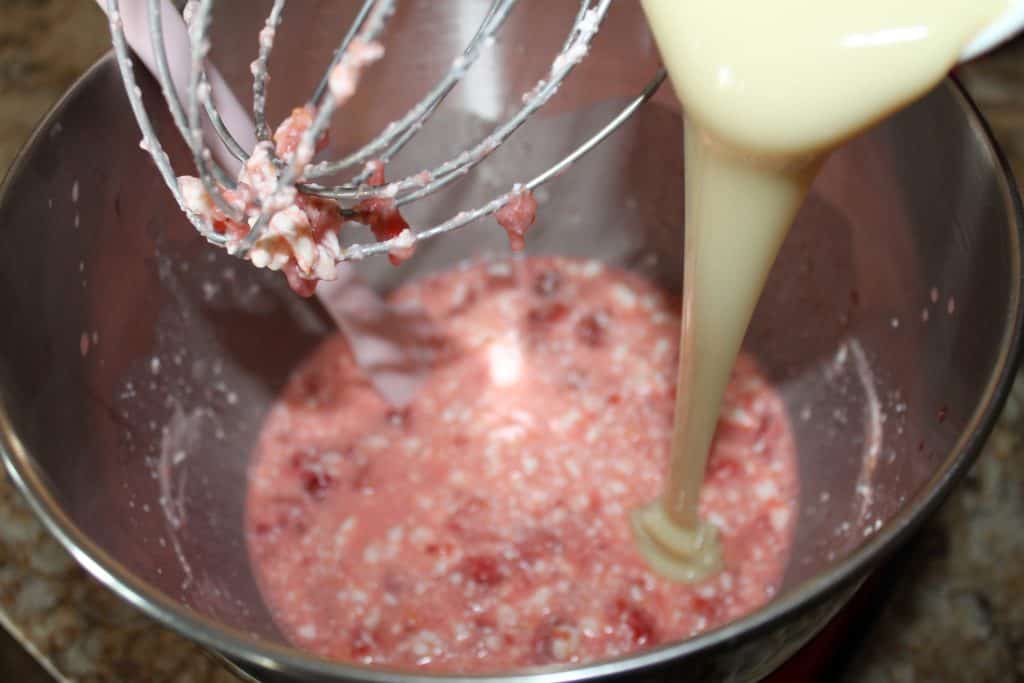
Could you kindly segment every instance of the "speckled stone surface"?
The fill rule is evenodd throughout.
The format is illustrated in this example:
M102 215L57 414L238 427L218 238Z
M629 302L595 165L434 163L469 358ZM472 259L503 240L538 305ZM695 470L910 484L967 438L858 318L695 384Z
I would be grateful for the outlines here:
M1019 382L998 429L971 475L922 533L880 618L872 624L842 677L843 683L906 683L928 681L1000 682L1024 681L1024 454L1018 436L1024 433L1024 383ZM40 526L4 474L0 471L0 621L59 681L196 682L236 680L200 649L149 620L88 577ZM5 170L32 127L83 69L107 48L107 32L100 14L91 0L0 0L0 168ZM967 68L962 77L984 109L1018 174L1024 177L1024 46L1017 45ZM0 681L36 681L41 675L19 667L16 657L0 657Z

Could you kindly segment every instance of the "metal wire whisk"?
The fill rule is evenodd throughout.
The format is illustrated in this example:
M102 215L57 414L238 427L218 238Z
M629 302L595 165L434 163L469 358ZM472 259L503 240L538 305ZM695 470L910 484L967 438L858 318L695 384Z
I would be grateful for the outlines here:
M126 92L143 136L142 147L148 151L181 208L204 238L240 257L276 269L291 267L300 280L330 279L339 262L381 253L408 254L417 242L445 234L495 212L559 174L621 126L659 88L666 74L660 69L636 97L582 145L536 177L519 182L483 206L462 211L442 223L425 228L377 233L378 241L342 247L335 234L345 220L366 220L374 211L393 211L448 186L484 160L555 94L563 80L586 55L612 0L582 0L568 35L545 78L523 96L521 108L451 160L385 184L379 172L419 130L483 52L489 48L518 0L493 0L476 34L442 77L403 117L385 126L372 140L342 159L316 161L317 144L327 130L333 114L355 94L361 71L384 53L379 39L394 8L395 0L365 0L305 107L296 111L273 136L265 118L267 68L287 0L275 0L258 39L256 60L252 64L253 120L257 141L255 149L244 150L228 129L212 102L206 59L210 49L209 33L214 0L189 0L184 9L191 55L185 102L176 93L169 66L159 0L148 0L148 21L159 83L175 124L191 152L198 179L178 179L156 135L137 86L117 0L106 0L112 40ZM201 133L204 115L221 142L244 167L236 178L214 158ZM341 185L323 185L318 179L347 171L353 175ZM310 216L318 216L319 225L307 226ZM291 139L283 147L281 135Z

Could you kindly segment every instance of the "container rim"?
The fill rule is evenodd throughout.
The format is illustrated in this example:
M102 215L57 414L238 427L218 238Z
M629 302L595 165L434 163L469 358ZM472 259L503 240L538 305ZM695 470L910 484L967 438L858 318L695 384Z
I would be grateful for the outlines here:
M557 670L478 676L447 674L432 675L357 666L324 659L287 646L262 640L244 631L225 626L173 600L150 583L140 579L95 543L61 510L12 421L7 408L0 398L0 454L11 478L41 522L90 575L151 618L235 662L302 679L309 676L388 683L435 683L442 680L490 681L496 683L558 683L589 680L644 670L700 652L722 648L732 642L761 632L807 605L818 603L840 587L854 582L906 540L944 499L977 458L997 419L1011 389L1021 354L1021 339L1024 326L1024 208L1010 167L981 112L959 81L951 77L943 85L959 103L968 125L987 152L1007 207L1012 281L1009 304L1012 313L999 346L998 359L982 397L951 452L919 494L873 536L836 565L789 590L750 615L693 638L613 660ZM40 141L74 99L104 70L117 70L114 55L109 52L85 71L40 122L19 152L0 186L0 206L16 200L10 189Z

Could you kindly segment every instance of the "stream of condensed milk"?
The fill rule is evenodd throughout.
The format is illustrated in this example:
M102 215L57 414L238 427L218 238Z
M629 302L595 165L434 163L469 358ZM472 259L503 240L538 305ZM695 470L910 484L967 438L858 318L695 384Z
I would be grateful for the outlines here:
M724 391L748 324L775 257L823 159L838 144L927 93L947 74L969 42L1015 1L1008 0L643 0L642 4L671 81L685 113L685 243L682 330L675 425L667 485L660 498L633 514L633 528L640 550L655 571L673 580L696 581L717 570L722 560L716 528L698 517L698 496Z

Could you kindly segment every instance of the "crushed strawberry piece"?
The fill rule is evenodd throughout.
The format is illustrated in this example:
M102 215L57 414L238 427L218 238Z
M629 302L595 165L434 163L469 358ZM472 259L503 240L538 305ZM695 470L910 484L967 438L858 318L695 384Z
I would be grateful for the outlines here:
M580 636L578 627L562 617L551 617L542 622L534 631L532 648L533 654L533 664L540 665L545 665L557 662L571 661L576 655L579 645Z
M315 292L318 282L318 280L303 277L298 271L297 267L293 262L285 265L283 271L292 290L301 297L306 298L312 297Z
M555 295L558 291L562 284L562 276L556 271L541 271L534 279L534 292L541 297L550 297Z
M245 161L237 179L237 190L217 189L225 202L243 216L243 220L232 219L214 202L199 179L191 176L180 176L178 181L186 211L206 220L214 233L225 236L228 252L238 251L251 230L251 226L264 212L268 219L260 236L250 248L247 257L255 266L283 271L291 288L304 297L312 295L319 280L334 280L338 263L342 260L342 250L336 234L342 223L339 208L332 202L302 195L297 187L314 156L328 145L328 134L325 130L312 145L304 144L304 138L319 113L312 106L294 108L273 134L273 142L260 141ZM339 106L353 94L363 70L383 55L382 45L356 37L330 76L330 88L335 105ZM295 178L294 182L282 185L280 168L274 157L289 167ZM411 253L410 247L396 250L396 258L406 257Z
M531 191L527 190L520 190L512 195L506 204L494 214L498 223L508 234L510 245L513 251L521 251L525 246L525 235L536 219L537 203Z
M471 581L482 586L492 587L501 583L506 578L497 557L484 555L474 555L466 558L460 566L461 572Z
M376 159L366 163L367 169L371 171L370 175L367 180L367 185L374 187L382 186L386 183L385 174L385 165L383 161L379 159Z
M336 235L344 222L341 211L334 201L299 193L292 188L280 196L274 196L279 172L272 162L267 143L260 143L239 174L237 188L233 190L222 189L221 194L225 202L252 220L258 215L260 205L278 206L271 213L262 235L251 248L248 259L258 266L282 271L292 289L302 297L312 296L320 279L333 279L341 249ZM179 182L186 206L190 211L208 219L214 231L226 237L229 249L237 249L251 232L250 225L230 218L218 207L197 177L181 176ZM308 108L298 108L277 129L274 136L278 156L286 161L291 161L315 113ZM321 137L320 144L326 144L326 139Z
M296 199L296 204L308 217L316 242L322 242L329 233L337 234L344 221L341 211L336 202L319 197L300 194Z
M612 618L622 624L634 644L639 646L656 644L657 640L657 632L655 620L651 613L642 607L623 598L615 600L614 609L615 616Z
M355 94L363 69L375 62L383 55L384 49L380 44L374 41L368 41L356 36L350 43L348 48L338 63L331 71L328 78L328 87L335 100L339 105L343 104Z
M371 197L360 201L355 209L358 214L356 220L370 227L377 241L384 241L395 237L405 230L409 228L409 224L405 221L395 204L395 199L388 197Z
M385 241L398 236L411 229L397 207L393 197L376 196L363 199L355 207L356 216L354 220L370 228L378 242ZM383 161L374 160L366 164L372 171L366 183L373 187L383 186L386 181ZM389 259L393 265L399 265L412 256L414 248L411 244L409 246L394 248L389 251Z
M292 112L275 131L273 136L276 154L283 159L288 158L296 152L302 138L313 122L316 112L308 105L303 107L295 108ZM329 131L324 131L317 140L315 147L316 152L322 151L327 145L329 141Z
M598 312L588 313L579 319L575 331L578 339L585 344L592 347L596 347L601 346L605 338L607 329L609 324L609 317L606 312L602 311L596 311Z

